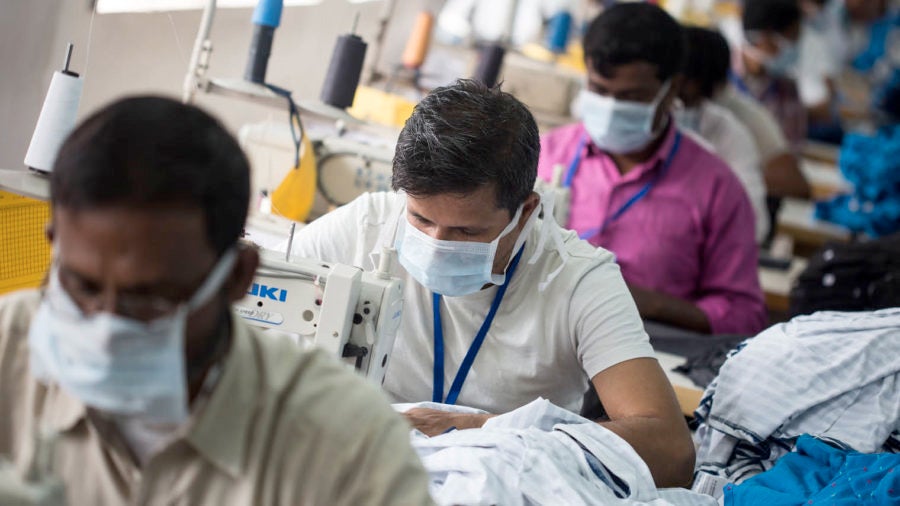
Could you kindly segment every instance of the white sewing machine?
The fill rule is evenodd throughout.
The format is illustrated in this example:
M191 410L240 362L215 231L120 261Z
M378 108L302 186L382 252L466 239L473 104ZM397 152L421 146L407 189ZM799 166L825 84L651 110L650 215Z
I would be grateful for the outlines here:
M237 314L253 325L298 335L353 365L359 372L378 385L382 383L399 326L402 309L402 285L400 281L389 276L390 267L395 251L387 248L381 255L382 260L376 272L366 272L354 267L305 259L294 259L290 262L284 261L284 255L269 251L262 251L262 261L253 284L246 296L234 306Z

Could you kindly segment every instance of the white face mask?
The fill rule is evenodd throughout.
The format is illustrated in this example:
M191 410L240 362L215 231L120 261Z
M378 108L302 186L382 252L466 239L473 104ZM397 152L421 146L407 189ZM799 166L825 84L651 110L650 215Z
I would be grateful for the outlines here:
M698 105L693 107L682 107L675 110L673 114L677 125L683 129L690 130L696 133L700 133L700 128L702 116L702 107Z
M774 55L770 55L755 47L749 38L757 38L758 36L749 35L745 42L744 51L746 55L763 66L768 74L775 77L795 77L797 70L797 66L799 58L799 47L797 43L777 33L775 39L775 43L778 48L778 53Z
M502 285L506 280L506 274L492 274L494 261L499 241L514 230L520 219L524 206L520 206L510 222L495 240L488 243L467 241L450 241L434 239L411 224L407 218L402 218L395 243L400 263L413 278L433 292L446 296L461 296L475 293L487 284ZM533 211L517 240L510 256L510 261L524 243L538 213Z
M596 146L605 151L615 154L625 154L635 152L647 146L657 134L653 129L653 122L659 106L669 89L671 81L666 81L651 103L622 101L588 91L583 89L578 99L581 109L580 114L587 132Z
M57 271L53 270L42 302L32 322L29 334L31 374L44 382L53 381L88 406L107 413L137 416L149 422L162 423L180 423L186 419L188 412L187 384L184 347L186 321L189 313L208 302L229 275L236 260L237 250L231 249L222 256L202 285L188 301L178 307L174 313L149 322L144 322L105 312L85 316L60 283Z

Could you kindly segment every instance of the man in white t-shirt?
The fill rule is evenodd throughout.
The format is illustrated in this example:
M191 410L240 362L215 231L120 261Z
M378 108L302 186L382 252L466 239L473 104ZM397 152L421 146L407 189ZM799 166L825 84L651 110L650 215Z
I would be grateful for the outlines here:
M711 150L717 154L728 164L740 181L750 200L755 216L755 229L757 242L763 241L767 236L770 228L768 210L766 204L766 190L759 150L749 129L741 123L733 113L712 101L716 86L713 70L715 66L710 60L710 52L702 50L706 40L717 35L709 30L697 27L685 27L688 55L683 71L684 79L678 95L684 107L675 111L675 117L680 127L697 134L711 146Z
M773 115L758 101L729 84L729 75L731 64L731 51L725 37L718 32L708 31L696 53L703 54L708 64L703 67L712 84L712 100L732 113L751 133L760 157L770 214L770 234L780 200L784 197L809 198L812 191L801 170L799 160L783 131Z
M398 402L434 401L478 407L491 414L474 416L419 408L406 413L412 425L430 435L450 430L480 427L491 415L510 411L541 396L576 413L581 409L585 393L592 383L609 419L600 422L630 443L649 466L658 487L687 484L693 469L693 448L672 389L654 356L634 303L611 253L594 247L538 215L552 216L552 204L533 192L540 146L536 123L524 105L507 93L472 81L463 81L435 90L417 106L400 135L395 153L392 183L398 194L368 194L304 227L296 236L294 255L375 268L385 247L396 247L399 260L392 273L404 281L404 311L384 387Z

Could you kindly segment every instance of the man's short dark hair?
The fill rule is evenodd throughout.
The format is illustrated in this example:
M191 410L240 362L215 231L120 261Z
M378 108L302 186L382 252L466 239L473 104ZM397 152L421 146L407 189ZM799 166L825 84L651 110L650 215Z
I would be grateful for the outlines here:
M540 146L539 134L534 118L524 104L498 86L489 88L474 80L458 80L455 84L435 89L418 104L400 133L393 162L392 187L416 198L444 194L466 195L488 185L495 185L497 207L508 209L512 215L534 189Z
M657 66L657 78L663 82L681 72L685 56L685 45L682 27L667 12L658 6L646 3L624 3L615 5L606 10L591 22L583 41L585 58L595 71L605 77L611 77L614 67L642 61Z
M167 98L146 96L121 99L93 114L76 128L60 148L50 179L52 207L77 211L119 206L146 208L172 204L200 208L204 211L208 241L219 255L239 240L247 214L249 202L249 163L236 141L216 119L197 108Z
M773 31L779 33L785 33L793 26L800 23L802 14L797 0L746 0L743 6L743 27L745 31Z
M722 34L716 31L698 27L685 27L685 36L687 44L687 57L684 72L685 78L698 82L701 94L708 99L712 99L717 88L728 82L730 66L730 49L726 40Z

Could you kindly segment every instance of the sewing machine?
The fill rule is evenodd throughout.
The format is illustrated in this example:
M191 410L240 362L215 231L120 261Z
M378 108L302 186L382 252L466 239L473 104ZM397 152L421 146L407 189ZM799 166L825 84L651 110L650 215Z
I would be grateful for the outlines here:
M402 313L402 283L388 274L395 251L387 248L382 252L380 265L375 272L366 272L354 267L305 259L284 260L284 254L262 251L262 261L253 284L245 297L234 306L237 314L253 325L298 335L305 340L354 366L359 372L378 385L383 381Z

